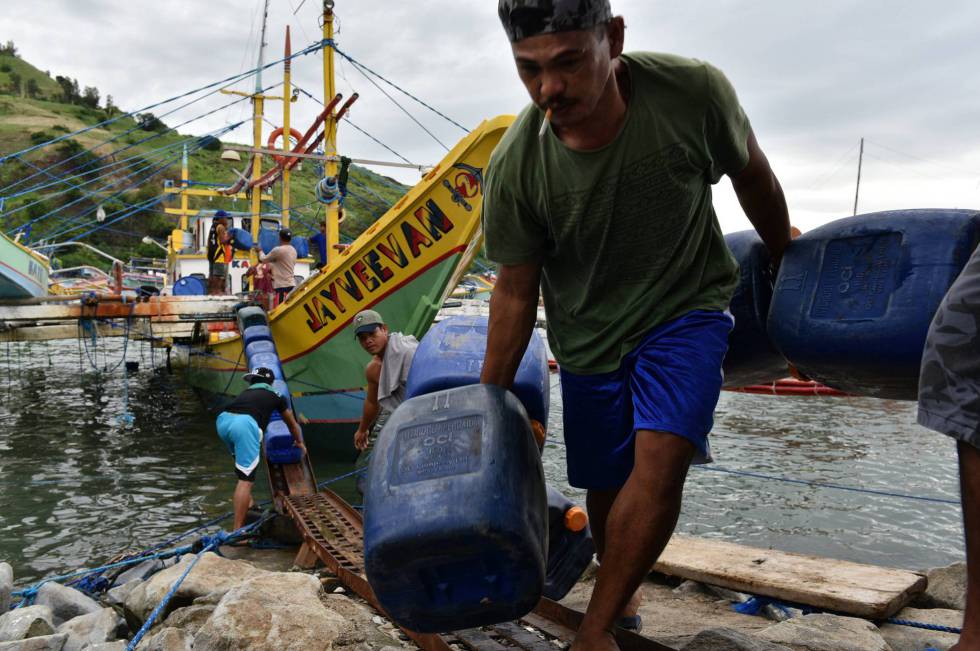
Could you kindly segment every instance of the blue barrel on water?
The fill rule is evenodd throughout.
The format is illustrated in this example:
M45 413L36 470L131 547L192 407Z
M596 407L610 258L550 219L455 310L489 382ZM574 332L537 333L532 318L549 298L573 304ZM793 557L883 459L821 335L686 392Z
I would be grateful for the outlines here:
M740 266L740 280L731 300L729 309L734 319L734 327L729 336L729 348L724 361L724 387L736 387L773 382L788 375L787 363L771 343L767 331L767 322L773 291L773 287L768 250L754 229L725 235L725 241Z
M406 396L411 397L455 387L479 383L486 346L488 317L484 316L453 316L434 325L423 338L415 353L406 386ZM530 418L546 426L548 422L550 383L546 348L539 335L534 331L518 368L511 391L521 400Z
M943 296L963 268L980 239L980 212L971 210L925 209L871 213L834 221L797 237L788 247L779 272L768 321L768 332L776 348L806 376L843 391L883 398L916 399L921 355L929 324Z
M232 228L228 231L231 238L231 244L235 249L243 251L249 251L253 246L253 238L249 232L240 228Z
M204 280L195 276L183 276L175 282L172 288L172 295L177 296L197 296L206 294L206 285Z
M499 387L477 384L418 396L402 402L385 424L371 457L365 494L364 545L366 576L383 608L399 624L419 632L439 632L469 628L518 618L531 610L542 596L547 542L547 505L541 460L525 410L516 396Z

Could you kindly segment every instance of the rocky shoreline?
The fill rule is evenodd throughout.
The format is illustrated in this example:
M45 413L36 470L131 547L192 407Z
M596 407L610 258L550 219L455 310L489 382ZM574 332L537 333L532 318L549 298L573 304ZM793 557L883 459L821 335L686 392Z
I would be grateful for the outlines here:
M299 571L291 566L296 549L257 550L246 547L222 547L222 556L209 552L204 554L136 648L145 651L319 650L386 651L417 648L403 632L346 589L327 571ZM643 634L677 650L695 651L922 651L930 646L942 651L956 643L955 634L826 614L789 616L778 609L769 609L768 616L740 614L731 605L745 596L713 587L654 574L643 584ZM32 605L8 612L14 576L9 565L0 563L0 623L0 651L122 651L195 557L189 554L178 559L147 561L124 572L98 602L77 590L54 583L41 585ZM965 596L965 565L960 563L929 571L929 591L896 617L941 626L961 627ZM585 609L594 579L589 571L563 602L570 607ZM566 646L553 640L556 650Z

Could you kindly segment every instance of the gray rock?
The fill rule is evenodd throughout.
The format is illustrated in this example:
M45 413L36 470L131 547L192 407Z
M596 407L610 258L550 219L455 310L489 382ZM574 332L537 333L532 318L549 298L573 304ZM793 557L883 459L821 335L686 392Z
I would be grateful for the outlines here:
M686 580L671 591L675 594L681 595L704 594L709 594L709 592L705 586L697 581L690 580Z
M85 651L126 651L128 644L125 640L120 640L118 641L96 644L91 645L85 648Z
M959 562L948 566L929 570L927 574L928 582L927 590L915 600L914 605L924 608L939 608L959 610L965 610L967 574L965 562Z
M337 638L344 634L348 626L345 619L322 604L320 582L313 576L296 573L269 573L247 581L228 591L207 622L194 637L193 648L214 651L276 651L282 649L330 649Z
M945 651L957 643L959 636L956 634L939 632L901 625L887 623L880 626L881 634L894 651L920 651L926 648L933 647L941 651ZM963 611L944 609L925 609L905 608L894 617L900 619L957 628L961 628L964 622L964 615Z
M762 631L757 635L762 639L792 647L798 651L892 651L875 625L863 619L825 614L813 614L791 619L774 625Z
M39 589L35 598L35 604L50 606L54 615L54 625L58 625L79 616L100 611L103 607L96 601L79 591L53 582L43 583Z
M21 640L5 642L0 642L0 651L62 651L64 645L67 638L66 634L53 634Z
M683 647L680 651L791 651L788 647L756 638L728 628L716 628L702 631Z
M167 618L163 624L164 627L179 628L191 636L195 635L211 616L217 606L214 605L194 605L183 608L173 611Z
M68 639L64 647L64 651L80 651L88 645L114 641L126 635L127 628L124 620L111 608L104 608L95 613L91 613L74 618L60 625L57 629L57 633L64 633L68 635Z
M7 562L0 562L0 613L6 613L9 609L11 602L11 593L13 589L13 573L12 568Z
M126 599L129 595L141 583L138 581L129 581L127 583L113 587L104 594L101 601L106 605L116 609L121 613Z
M138 580L145 580L160 571L177 563L177 557L173 557L168 559L150 559L129 568L117 576L114 583L115 586L120 586Z
M232 588L252 578L270 573L256 568L246 562L230 560L218 556L211 552L204 554L180 586L161 617L165 617L169 612L192 604L195 599L213 592L223 594ZM127 620L131 625L136 621L143 622L162 600L195 557L185 554L180 563L159 572L148 580L141 583L127 596L124 605Z
M48 636L54 633L53 614L51 608L45 605L34 605L10 611L0 616L0 642L14 641L37 636Z
M156 634L144 638L137 647L137 651L191 651L193 637L180 629L166 627L159 630Z

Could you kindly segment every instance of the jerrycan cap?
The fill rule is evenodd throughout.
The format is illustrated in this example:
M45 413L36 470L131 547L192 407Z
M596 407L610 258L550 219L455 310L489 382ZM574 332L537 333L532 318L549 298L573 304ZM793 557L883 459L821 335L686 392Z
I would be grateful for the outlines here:
M573 506L565 512L564 521L566 529L573 532L579 532L585 529L588 524L588 517L584 509L579 506Z

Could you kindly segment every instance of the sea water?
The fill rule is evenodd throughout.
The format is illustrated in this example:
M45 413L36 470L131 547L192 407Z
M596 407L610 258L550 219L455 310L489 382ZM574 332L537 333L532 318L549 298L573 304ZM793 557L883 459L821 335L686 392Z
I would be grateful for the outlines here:
M18 584L82 566L98 565L121 552L140 550L229 510L235 482L232 460L214 430L214 415L184 381L180 371L167 372L164 353L131 341L125 359L139 362L139 369L124 375L122 339L87 344L75 340L32 344L0 342L0 559L12 563ZM691 469L678 531L758 546L912 569L948 564L964 558L959 505L803 485L723 472L734 471L957 501L958 489L955 448L951 440L916 425L914 403L853 398L760 396L722 393L711 441L715 459L712 469ZM543 459L547 479L580 502L585 493L567 486L561 437L561 404L558 375L552 375L549 438ZM317 478L322 481L351 470L314 457ZM330 486L348 499L357 499L353 478ZM262 478L255 489L257 501L269 498Z

